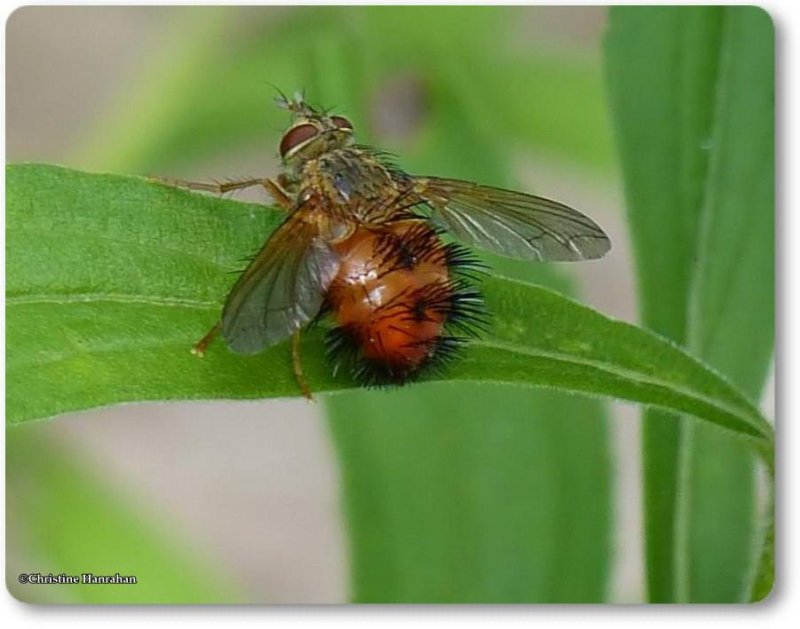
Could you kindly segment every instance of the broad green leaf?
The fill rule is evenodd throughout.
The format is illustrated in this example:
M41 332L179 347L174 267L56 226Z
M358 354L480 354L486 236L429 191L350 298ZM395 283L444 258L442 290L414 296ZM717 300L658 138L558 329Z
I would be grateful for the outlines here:
M138 583L123 585L18 585L16 572L8 580L9 589L18 600L35 603L130 604L168 604L235 603L243 600L220 570L198 556L198 550L156 524L153 515L137 511L133 498L107 485L91 467L87 469L55 443L42 437L40 426L30 425L6 433L8 545L19 552L22 548L26 562L18 571L74 575L93 573L97 575L134 575Z
M166 399L266 397L297 394L283 344L252 357L236 356L218 344L203 361L187 352L192 340L215 320L236 259L253 251L279 217L264 207L183 192L137 178L87 174L47 165L7 166L7 418L11 424L121 401ZM760 443L771 441L771 429L754 406L731 385L681 350L648 331L616 321L544 288L492 277L485 282L486 303L495 318L491 335L477 342L451 370L448 378L554 387L571 391L616 397L689 413ZM325 364L317 332L307 335L305 355L311 386L319 393L353 387L346 378L334 378Z
M630 222L636 251L643 324L695 350L757 398L772 349L772 199L767 192L772 184L771 142L772 114L770 108L772 70L764 53L756 53L733 24L760 11L706 7L678 8L632 8L613 8L606 46L607 74L624 171ZM749 453L736 444L703 435L695 439L694 430L657 411L646 413L644 440L646 525L649 594L652 601L692 600L721 602L739 600L752 556L754 506L752 464ZM763 31L750 39L769 49L772 37Z
M494 386L451 383L405 389L390 396L381 391L337 396L332 407L332 428L341 460L352 553L353 599L357 602L453 603L602 602L606 596L610 515L609 486L610 461L605 447L606 427L591 404L553 392L542 393L520 405L520 391Z

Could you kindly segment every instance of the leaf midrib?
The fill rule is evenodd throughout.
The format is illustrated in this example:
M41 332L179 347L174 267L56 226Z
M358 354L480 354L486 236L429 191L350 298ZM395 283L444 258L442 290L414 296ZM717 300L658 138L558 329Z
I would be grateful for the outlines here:
M6 296L6 306L20 305L43 304L70 305L80 303L103 303L101 302L146 305L203 310L212 310L221 308L219 303L181 298L167 297L158 295L146 296L138 294L134 295L122 293L76 293L64 294L56 293L50 294L44 293L26 295L22 294Z

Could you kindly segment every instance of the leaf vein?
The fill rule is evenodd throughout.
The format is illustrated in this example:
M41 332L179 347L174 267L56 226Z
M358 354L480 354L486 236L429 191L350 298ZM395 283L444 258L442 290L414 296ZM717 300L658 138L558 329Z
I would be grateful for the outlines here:
M10 306L19 305L48 304L69 305L73 304L105 302L131 304L149 305L153 306L210 310L219 308L219 303L183 298L167 297L155 295L150 296L107 293L77 293L75 294L47 294L13 295L6 297L6 304Z

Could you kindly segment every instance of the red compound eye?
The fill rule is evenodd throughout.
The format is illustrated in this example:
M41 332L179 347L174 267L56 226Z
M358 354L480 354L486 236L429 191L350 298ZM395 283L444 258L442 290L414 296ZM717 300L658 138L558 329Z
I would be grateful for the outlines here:
M315 137L320 132L313 124L305 123L296 126L287 131L281 140L279 149L281 157L285 157L288 152Z
M339 129L344 129L352 131L353 127L352 123L347 119L341 116L331 116L331 122Z

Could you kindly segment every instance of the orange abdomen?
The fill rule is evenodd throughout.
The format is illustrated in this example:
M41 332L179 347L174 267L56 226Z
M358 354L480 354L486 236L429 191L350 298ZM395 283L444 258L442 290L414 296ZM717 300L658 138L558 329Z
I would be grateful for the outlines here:
M327 306L338 326L332 336L332 349L346 351L355 365L357 374L375 382L404 382L441 353L448 353L444 345L452 345L453 338L446 334L445 327L459 310L458 305L463 302L464 286L452 277L451 263L455 251L463 258L463 252L441 242L437 234L425 221L418 219L404 219L385 224L376 229L360 228L349 238L335 246L342 259L342 265L327 294ZM469 299L474 302L475 291L469 291Z

